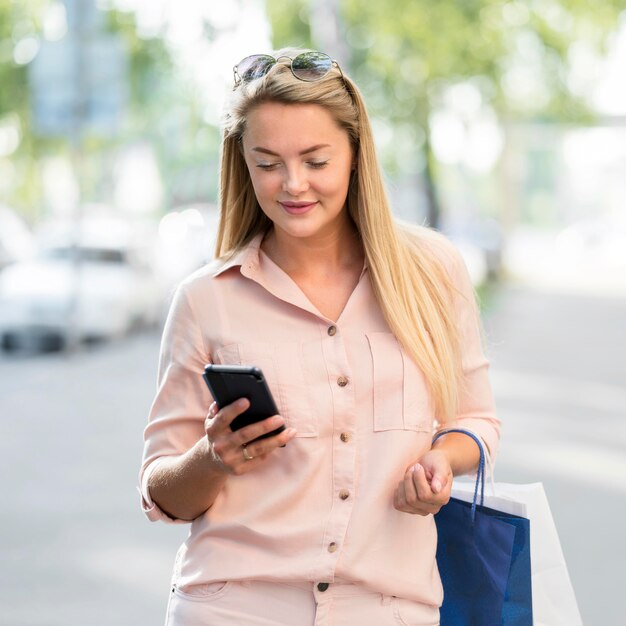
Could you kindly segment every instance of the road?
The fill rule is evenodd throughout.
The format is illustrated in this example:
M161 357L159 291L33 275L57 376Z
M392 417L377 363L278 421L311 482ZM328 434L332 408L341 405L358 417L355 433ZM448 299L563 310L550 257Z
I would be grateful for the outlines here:
M153 393L159 340L155 334L145 333L126 340L85 350L74 356L52 355L0 357L0 470L6 481L0 540L2 563L0 594L1 622L10 626L101 626L113 624L152 626L163 623L172 559L187 527L148 523L138 511L138 496L135 489L143 428ZM618 613L626 543L622 529L626 506L626 301L550 294L509 287L495 293L484 321L499 413L504 422L503 439L497 466L497 480L516 482L544 481L586 626L617 626L624 622Z

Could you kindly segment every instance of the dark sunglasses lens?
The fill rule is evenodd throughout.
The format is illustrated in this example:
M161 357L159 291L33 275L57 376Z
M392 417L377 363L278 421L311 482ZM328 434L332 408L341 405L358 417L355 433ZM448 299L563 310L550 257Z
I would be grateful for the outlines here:
M310 52L301 54L295 57L292 62L292 69L295 76L301 80L306 81L314 81L319 80L325 76L332 68L332 59L327 54L316 52Z
M250 81L265 75L276 62L273 57L266 55L252 55L242 60L237 66L237 71L239 75L244 82Z

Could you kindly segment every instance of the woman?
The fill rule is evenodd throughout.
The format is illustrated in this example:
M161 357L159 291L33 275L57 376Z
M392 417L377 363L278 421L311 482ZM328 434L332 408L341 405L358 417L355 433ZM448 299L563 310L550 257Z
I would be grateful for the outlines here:
M472 287L460 256L443 237L424 228L397 224L392 217L375 153L368 117L358 88L326 54L291 50L246 58L235 67L235 85L225 120L221 175L221 215L216 261L193 274L178 288L164 332L157 394L147 428L142 477L143 504L149 519L192 523L189 536L177 554L168 613L169 625L196 624L437 624L442 591L435 560L436 532L433 516L449 498L453 475L474 471L479 456L471 439L449 433L430 446L434 430L453 423L478 433L494 455L500 427L494 411ZM264 372L281 414L233 432L229 423L249 406L244 398L218 411L202 379L203 366L208 362L259 366ZM284 424L281 434L252 442Z

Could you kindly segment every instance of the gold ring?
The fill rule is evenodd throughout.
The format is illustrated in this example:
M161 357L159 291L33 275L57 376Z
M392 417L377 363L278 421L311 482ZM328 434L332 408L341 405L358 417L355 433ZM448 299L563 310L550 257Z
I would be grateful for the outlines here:
M248 461L252 460L254 457L251 455L250 454L245 446L244 445L242 449L243 455L245 460Z

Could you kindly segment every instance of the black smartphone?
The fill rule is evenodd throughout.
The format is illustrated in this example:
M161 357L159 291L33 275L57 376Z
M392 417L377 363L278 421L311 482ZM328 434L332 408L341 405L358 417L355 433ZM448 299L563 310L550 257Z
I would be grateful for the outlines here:
M249 408L233 420L230 426L233 431L279 413L273 397L260 368L248 366L207 364L203 376L216 403L221 408L241 398L247 398L250 403ZM257 438L260 439L273 436L285 430L285 426L283 425L278 428Z

